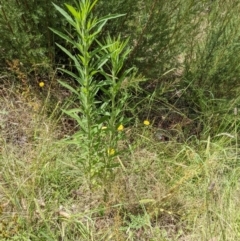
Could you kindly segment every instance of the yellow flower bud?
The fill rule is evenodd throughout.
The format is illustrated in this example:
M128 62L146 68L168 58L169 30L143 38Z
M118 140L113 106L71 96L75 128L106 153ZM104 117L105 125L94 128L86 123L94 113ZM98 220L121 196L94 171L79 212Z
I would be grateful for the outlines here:
M148 120L144 120L143 124L147 126L151 124L150 123Z
M108 155L111 156L115 154L115 150L113 149L108 149Z
M118 131L122 131L124 128L124 126L122 124L118 126L120 127L117 128Z
M45 83L44 85L44 82L39 82L39 87L42 87L40 88L44 87Z

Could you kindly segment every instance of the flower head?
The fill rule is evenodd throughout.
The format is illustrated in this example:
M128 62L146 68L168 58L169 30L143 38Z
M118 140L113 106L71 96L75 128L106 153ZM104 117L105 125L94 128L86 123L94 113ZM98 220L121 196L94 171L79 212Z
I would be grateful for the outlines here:
M151 125L149 124L151 123L147 120L144 120L143 124L147 126Z
M118 131L122 131L124 128L124 127L121 123L117 129Z
M39 81L39 87L42 87L40 88L44 87L45 83L41 81L40 83Z
M108 154L109 156L113 156L115 154L115 150L113 149L108 149Z
M107 126L102 126L101 130L102 129L103 130L107 129Z

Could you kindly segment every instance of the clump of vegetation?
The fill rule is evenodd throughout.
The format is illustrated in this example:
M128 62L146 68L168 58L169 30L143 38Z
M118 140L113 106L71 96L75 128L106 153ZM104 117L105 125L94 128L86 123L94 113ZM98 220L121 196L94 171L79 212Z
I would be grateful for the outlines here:
M75 88L65 82L61 81L59 82L75 95L79 104L76 108L63 111L78 123L80 130L71 137L69 142L76 145L82 151L82 155L79 155L79 162L81 163L89 183L89 187L92 192L93 184L101 184L105 185L110 183L109 176L112 171L117 165L113 158L117 150L117 141L120 136L119 132L123 131L124 127L123 124L125 121L122 115L125 103L128 97L126 89L127 83L125 83L125 88L123 88L123 81L128 82L131 78L131 72L133 68L123 71L122 70L124 62L130 51L127 47L128 41L120 41L120 35L116 40L107 35L103 44L98 41L98 36L101 31L108 20L119 17L121 15L115 15L98 18L94 17L91 12L97 1L93 2L88 0L80 2L77 9L70 5L65 4L71 15L61 8L55 5L58 11L61 13L76 32L76 40L70 38L66 35L58 31L52 30L57 34L72 45L77 51L76 55L72 55L65 47L58 45L69 57L73 62L78 72L76 73L64 69L60 69L75 79L79 86ZM103 92L102 100L97 97L100 90ZM102 80L97 79L97 74L102 75ZM105 195L107 195L107 189L105 186Z
M20 38L5 48L4 42L0 40L0 50L7 55L1 55L1 63L7 63L10 74L4 70L0 76L0 143L0 236L2 240L146 240L186 241L190 240L225 241L238 240L240 231L239 212L239 124L238 69L239 57L235 54L238 50L239 5L230 1L205 1L197 2L193 0L169 2L165 1L123 1L82 0L63 5L61 1L46 5L50 22L58 16L63 16L57 25L39 21L45 16L43 8L45 1L39 1L39 15L30 11L32 4L25 1L9 1L9 8L1 2L1 23L6 26L0 30L4 39L10 38L9 29L13 29L14 35ZM53 71L56 66L51 65L52 58L48 54L54 52L54 40L47 46L48 38L32 38L33 34L58 37L58 49L54 58L65 65ZM50 76L50 80L31 74L33 64L46 61L49 68L41 69L43 76ZM20 20L18 25L13 19L20 13L26 24ZM29 6L29 11L22 10ZM36 45L29 44L34 40ZM28 31L23 27L28 25Z

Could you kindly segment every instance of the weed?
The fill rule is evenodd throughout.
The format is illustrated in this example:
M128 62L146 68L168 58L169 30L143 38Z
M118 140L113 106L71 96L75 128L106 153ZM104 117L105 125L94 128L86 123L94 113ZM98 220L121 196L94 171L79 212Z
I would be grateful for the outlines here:
M90 189L101 183L106 186L113 170L117 165L115 161L117 141L120 136L117 131L123 131L123 126L124 118L122 114L125 102L128 97L127 92L121 93L123 81L129 78L132 68L122 72L124 61L130 51L127 45L129 41L121 41L120 37L113 39L108 35L102 45L98 40L98 36L108 20L122 16L120 15L113 15L97 18L92 15L92 11L97 1L92 2L88 0L78 3L77 9L67 3L66 6L71 15L58 6L54 5L57 10L63 15L65 19L74 29L77 35L77 39L75 40L68 36L55 30L52 31L58 35L66 41L71 43L77 52L75 55L61 45L58 45L71 59L74 63L77 70L77 74L64 69L60 69L71 76L78 82L79 86L75 89L65 82L60 81L61 84L72 92L77 98L79 102L79 107L69 110L63 111L77 121L80 130L71 137L70 143L74 144L82 149L82 154L78 160L84 168L86 176L89 181L89 185ZM100 89L104 93L103 100L97 100L97 95ZM95 76L100 73L103 78L100 82ZM107 129L102 129L106 125Z

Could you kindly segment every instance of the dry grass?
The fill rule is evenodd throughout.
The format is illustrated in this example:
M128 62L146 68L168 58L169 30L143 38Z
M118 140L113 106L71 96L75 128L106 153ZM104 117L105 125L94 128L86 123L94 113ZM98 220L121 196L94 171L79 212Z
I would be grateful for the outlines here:
M239 194L238 181L240 176L236 146L231 144L231 138L224 136L213 139L193 141L188 143L179 142L175 139L167 141L156 141L153 127L129 127L126 131L126 139L121 142L121 152L116 159L121 165L115 169L115 177L108 185L108 198L104 200L103 195L104 187L97 186L90 193L80 166L76 161L79 155L78 150L59 141L59 132L61 124L57 125L53 118L49 118L41 111L44 101L31 94L27 99L15 89L5 84L1 89L1 145L0 194L1 214L0 221L1 229L0 236L2 240L117 240L164 240L168 241L179 240L183 241L198 240L237 240L239 231ZM31 103L39 103L38 111L31 107Z

